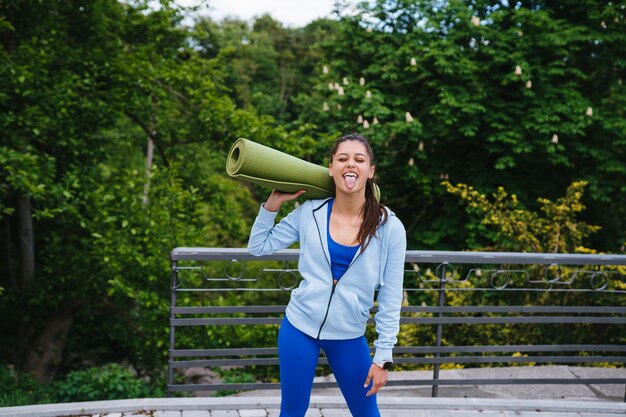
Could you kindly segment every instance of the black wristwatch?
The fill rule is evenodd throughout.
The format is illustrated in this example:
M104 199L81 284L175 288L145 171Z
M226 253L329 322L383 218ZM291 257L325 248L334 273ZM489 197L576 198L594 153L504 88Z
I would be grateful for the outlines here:
M382 363L376 363L376 365L385 370L390 370L392 366L392 362L384 362Z

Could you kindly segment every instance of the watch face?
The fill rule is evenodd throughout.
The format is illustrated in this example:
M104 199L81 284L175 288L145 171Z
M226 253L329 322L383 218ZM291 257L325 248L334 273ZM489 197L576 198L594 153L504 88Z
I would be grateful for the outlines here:
M388 370L391 368L392 364L392 362L385 362L383 365L383 369Z

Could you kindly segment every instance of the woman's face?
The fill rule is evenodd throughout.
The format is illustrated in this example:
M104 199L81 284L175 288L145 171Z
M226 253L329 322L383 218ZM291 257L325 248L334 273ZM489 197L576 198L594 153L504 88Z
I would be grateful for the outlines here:
M347 140L340 143L334 156L329 166L329 172L335 183L337 193L341 192L349 194L364 192L367 180L373 178L375 170L365 146L360 142L351 140Z

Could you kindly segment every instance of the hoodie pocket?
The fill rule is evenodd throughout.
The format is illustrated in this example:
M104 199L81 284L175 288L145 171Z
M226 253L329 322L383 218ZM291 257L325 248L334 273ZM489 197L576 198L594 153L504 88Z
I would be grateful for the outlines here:
M340 319L335 324L338 330L350 332L359 331L364 327L369 317L369 310L366 310L362 307L357 295L350 291L340 287L338 287L333 302L332 310Z
M322 321L331 292L330 286L315 281L309 282L304 281L303 285L292 291L290 303L291 311L296 314L300 320L304 320L311 324L319 325Z

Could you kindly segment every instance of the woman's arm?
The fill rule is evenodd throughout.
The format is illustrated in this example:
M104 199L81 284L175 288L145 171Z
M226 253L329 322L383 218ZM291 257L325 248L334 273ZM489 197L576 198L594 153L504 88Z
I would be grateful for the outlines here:
M378 291L378 311L375 316L376 330L378 337L374 344L376 348L373 363L393 362L392 352L397 340L397 335L399 331L399 322L403 296L403 287L404 267L406 252L406 232L400 220L395 217L391 217L388 232L392 237L389 244L383 282Z
M275 218L283 202L292 200L303 194L304 190L291 194L273 190L266 203L262 204L251 230L248 245L248 252L256 256L271 254L281 249L285 249L295 242L299 240L299 216L302 206L299 207L290 213L276 225L274 225Z

